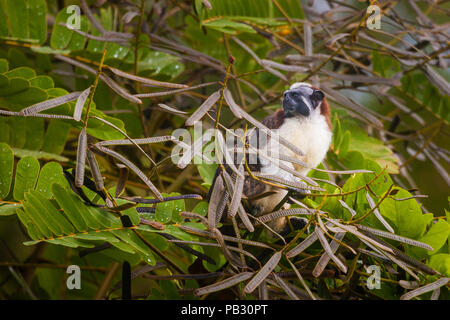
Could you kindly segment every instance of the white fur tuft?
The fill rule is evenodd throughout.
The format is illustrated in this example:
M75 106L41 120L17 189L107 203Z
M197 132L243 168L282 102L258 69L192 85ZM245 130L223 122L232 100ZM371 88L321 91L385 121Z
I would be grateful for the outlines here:
M312 86L308 83L304 82L297 82L295 83L290 86L290 90L303 86L311 87Z

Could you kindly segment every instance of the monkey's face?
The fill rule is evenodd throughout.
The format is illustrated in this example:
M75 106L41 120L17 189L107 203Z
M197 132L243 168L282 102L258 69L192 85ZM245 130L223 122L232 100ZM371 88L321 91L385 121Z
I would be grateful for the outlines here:
M308 117L312 113L319 107L324 98L324 94L319 90L312 88L309 84L303 83L296 83L291 86L289 90L285 91L283 99L283 107L286 117L301 116Z

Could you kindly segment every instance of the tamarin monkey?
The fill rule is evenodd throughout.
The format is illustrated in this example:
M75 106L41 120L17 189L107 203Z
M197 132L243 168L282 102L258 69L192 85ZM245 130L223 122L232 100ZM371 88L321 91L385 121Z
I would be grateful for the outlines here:
M265 118L262 123L276 135L282 137L302 151L304 155L300 155L271 138L265 147L272 150L278 147L277 154L287 156L299 160L307 166L280 160L279 162L305 176L310 169L319 165L326 155L331 143L332 135L329 106L323 92L307 83L297 82L284 92L282 108ZM249 212L257 216L272 212L288 194L287 190L268 185L247 175L244 182L243 193L247 199L247 208ZM280 168L272 161L258 157L258 164L250 166L252 170L268 175L276 176L285 180L300 182L301 179ZM287 218L283 217L272 222L268 225L275 231L284 234L290 230ZM299 227L306 222L302 219L291 218L292 226ZM220 167L215 175L219 174Z

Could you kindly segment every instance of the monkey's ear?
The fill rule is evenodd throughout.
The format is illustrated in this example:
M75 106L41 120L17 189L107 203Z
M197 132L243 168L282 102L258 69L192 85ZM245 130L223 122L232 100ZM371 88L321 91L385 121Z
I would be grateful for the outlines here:
M325 96L323 92L319 90L314 90L314 91L311 96L311 100L315 108L316 107L323 101L323 100Z

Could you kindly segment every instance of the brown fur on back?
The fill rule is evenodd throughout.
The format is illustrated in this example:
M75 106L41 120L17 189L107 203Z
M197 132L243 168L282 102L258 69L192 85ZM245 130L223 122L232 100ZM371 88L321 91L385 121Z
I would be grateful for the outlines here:
M326 98L324 98L321 105L321 113L326 119L328 125L330 129L331 131L332 129L332 125L331 121L330 116L331 115L329 106L327 102Z
M326 99L326 97L324 97L324 98L321 105L321 115L323 115L326 119L328 125L330 129L331 131L332 129L332 124L330 118L331 114L329 105ZM321 90L317 88L315 88L317 87L312 87L312 89L317 90Z
M267 128L272 129L278 129L284 122L285 118L285 114L283 110L284 109L278 109L277 111L270 115L265 118L264 119L262 122Z

